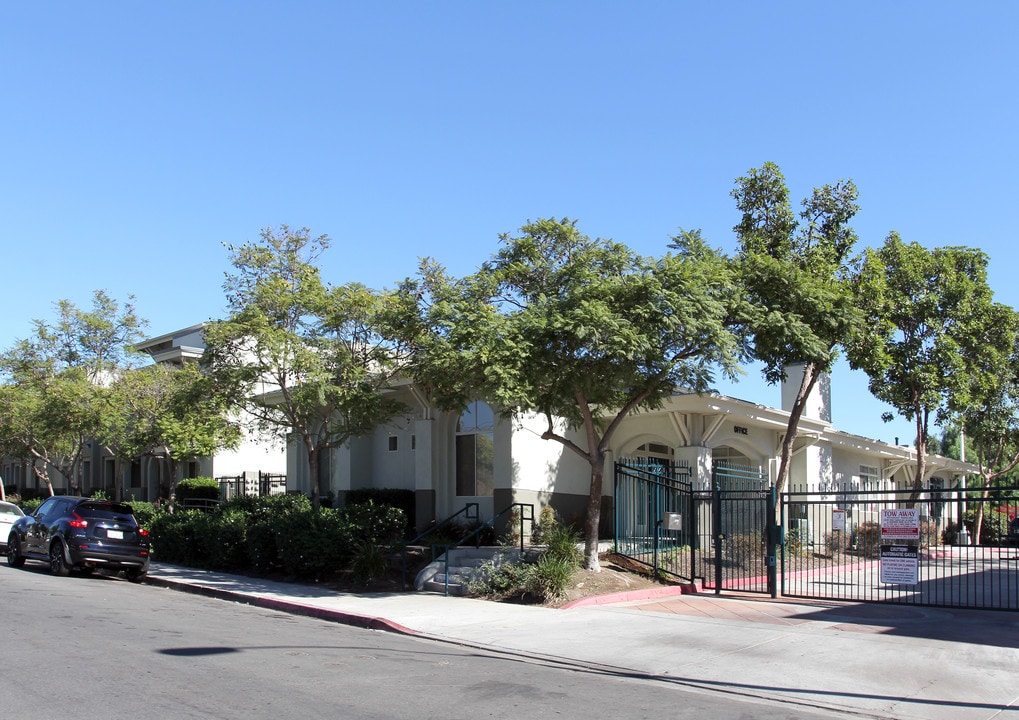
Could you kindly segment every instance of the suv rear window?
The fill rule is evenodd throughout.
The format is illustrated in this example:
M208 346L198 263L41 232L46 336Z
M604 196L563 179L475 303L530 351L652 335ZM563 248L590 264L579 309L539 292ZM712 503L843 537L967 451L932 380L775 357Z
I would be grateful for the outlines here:
M128 505L122 503L104 502L85 502L77 506L76 512L84 516L103 519L111 519L118 516L133 516L132 508Z

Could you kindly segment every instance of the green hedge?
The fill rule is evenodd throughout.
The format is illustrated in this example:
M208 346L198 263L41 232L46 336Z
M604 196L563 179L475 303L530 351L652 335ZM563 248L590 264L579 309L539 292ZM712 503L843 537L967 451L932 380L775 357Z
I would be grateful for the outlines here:
M218 500L220 497L220 485L218 481L210 477L201 477L197 478L187 478L179 481L176 487L175 497L177 502L179 503L189 499L205 499Z
M345 498L346 506L363 504L371 502L376 505L383 505L403 509L407 522L407 530L416 527L416 498L413 490L393 488L361 488L347 491Z
M342 510L323 508L315 512L307 498L300 495L281 495L258 498L237 498L223 504L215 512L189 511L154 515L149 527L154 559L158 561L222 571L271 573L278 570L289 576L305 578L323 578L341 569L354 555L357 548L365 543L386 545L401 537L406 525L406 516L402 509L368 502L348 506Z

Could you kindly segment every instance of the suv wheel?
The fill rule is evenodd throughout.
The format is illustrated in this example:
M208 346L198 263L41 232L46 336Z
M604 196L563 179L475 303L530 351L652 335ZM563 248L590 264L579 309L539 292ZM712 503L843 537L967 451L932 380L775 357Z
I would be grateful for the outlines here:
M128 581L135 583L141 583L145 578L147 573L139 569L133 568L125 571L125 576Z
M7 561L8 565L12 567L20 567L24 565L25 559L20 550L20 543L16 533L12 533L8 539L6 551Z
M64 558L64 549L63 544L60 540L56 540L50 545L49 560L49 569L52 574L58 576L65 576L69 574L69 568Z

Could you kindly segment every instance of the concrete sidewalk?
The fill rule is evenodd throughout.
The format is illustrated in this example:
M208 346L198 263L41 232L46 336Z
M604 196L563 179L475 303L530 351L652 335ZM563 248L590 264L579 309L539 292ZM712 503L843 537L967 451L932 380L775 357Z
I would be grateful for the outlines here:
M600 672L644 676L693 688L770 699L799 706L829 709L846 716L936 720L1019 719L1019 614L1005 611L975 611L872 604L799 602L692 594L631 599L623 603L586 602L558 610L420 593L370 594L339 593L313 587L155 564L151 566L148 583L367 628L391 631Z

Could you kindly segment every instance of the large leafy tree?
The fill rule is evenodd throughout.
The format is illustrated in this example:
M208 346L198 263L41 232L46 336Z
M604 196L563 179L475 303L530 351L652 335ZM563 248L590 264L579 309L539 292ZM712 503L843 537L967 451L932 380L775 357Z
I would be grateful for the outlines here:
M30 459L34 473L53 493L51 472L55 471L66 477L72 489L78 490L79 469L85 444L109 418L110 414L121 412L101 400L104 388L138 362L129 348L140 338L145 323L135 313L132 297L123 305L101 290L93 292L91 309L82 309L66 299L57 303L57 315L54 321L35 320L35 335L19 342L0 357L0 366L9 385L4 401L8 414L8 421L3 423L4 443L16 456Z
M798 428L807 400L824 373L830 372L842 344L862 318L854 302L852 251L857 238L849 223L858 210L856 185L847 180L817 188L802 202L799 220L791 207L784 177L776 165L769 162L738 179L732 194L743 217L734 229L739 239L739 274L746 301L740 317L750 345L750 354L763 365L762 372L769 384L785 380L788 366L800 363L804 370L790 412L787 428L782 441L776 485L780 492L787 482Z
M849 357L851 365L867 372L871 392L915 424L917 463L913 492L920 492L927 472L926 458L931 424L946 424L980 404L1002 362L990 358L987 332L1002 321L1002 308L994 303L986 278L987 257L982 251L964 247L926 248L915 242L906 243L893 231L880 249L868 249L859 280L858 301L868 316L854 336Z
M264 229L258 242L230 247L233 272L227 275L225 287L231 315L226 320L210 323L205 330L207 349L204 357L217 391L248 419L251 430L276 437L284 443L293 436L306 451L315 509L320 505L319 453L366 434L405 410L388 392L392 378L404 365L407 357L394 327L415 301L403 291L377 292L356 283L331 288L323 282L315 262L330 245L328 236L312 237L308 228L296 230L283 225L279 230Z
M213 392L211 380L192 362L181 365L154 364L123 375L103 393L103 401L119 411L107 413L95 439L114 457L128 462L142 455L157 457L165 464L167 482L160 495L169 498L169 511L173 512L173 501L181 463L213 455L220 449L236 447L242 437L239 426L229 413L221 396ZM119 500L122 487L118 484L116 491Z
M969 360L975 369L966 375L966 391L953 398L952 407L959 415L964 433L959 435L960 456L965 453L981 467L982 488L979 492L982 499L988 498L992 487L1008 477L1019 464L1019 316L1013 308L995 303L988 311L984 342L971 349ZM986 502L981 502L977 505L974 538L980 539Z
M538 413L548 422L542 437L583 458L590 468L590 485L585 525L585 565L598 571L598 542L605 462L611 439L624 418L640 408L654 408L680 387L705 391L719 368L731 374L735 370L737 342L724 323L731 309L733 282L729 262L705 246L697 233L686 233L675 242L680 251L655 259L639 256L621 243L587 237L570 220L543 219L524 225L519 236L502 235L502 249L474 275L451 281L437 265L425 263L426 330L418 358L418 377L443 407L456 411L478 396L493 402L504 414Z

